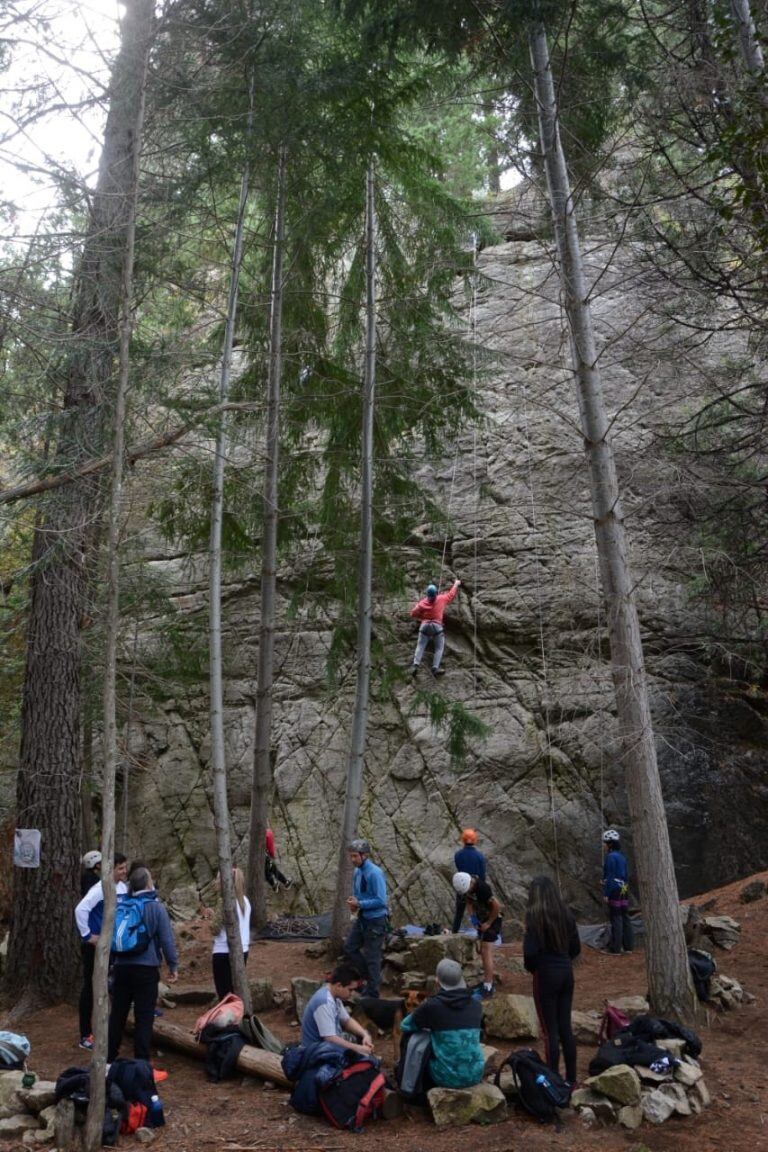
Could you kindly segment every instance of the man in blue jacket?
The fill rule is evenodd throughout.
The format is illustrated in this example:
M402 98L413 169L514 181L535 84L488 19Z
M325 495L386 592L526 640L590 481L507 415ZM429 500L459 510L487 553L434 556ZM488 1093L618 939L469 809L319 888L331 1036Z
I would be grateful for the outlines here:
M370 844L366 840L356 839L349 846L350 860L354 866L353 883L353 895L347 899L347 904L356 917L344 947L345 957L367 974L367 984L362 994L378 998L383 953L388 923L388 902L385 876L381 869L370 860Z
M477 847L477 832L471 828L465 828L461 834L462 848L456 851L454 855L455 871L466 873L483 881L486 879L486 862L484 856ZM455 911L452 929L453 933L459 933L466 908L466 897L455 893Z
M604 862L603 867L603 897L609 912L611 931L610 951L615 954L620 954L622 950L629 952L633 951L634 941L633 930L628 910L629 896L629 881L628 864L626 858L620 849L620 835L615 829L608 829L603 835Z

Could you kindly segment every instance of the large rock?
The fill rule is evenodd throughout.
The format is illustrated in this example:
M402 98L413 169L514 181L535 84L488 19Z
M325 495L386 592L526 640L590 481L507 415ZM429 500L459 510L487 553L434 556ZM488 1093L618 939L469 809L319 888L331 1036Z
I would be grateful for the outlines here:
M689 1098L692 1100L697 1100L701 1108L708 1108L711 1103L711 1096L707 1086L703 1078L700 1078L689 1091Z
M18 1113L11 1117L0 1120L0 1141L21 1137L25 1132L39 1128L38 1118L27 1113Z
M416 938L413 942L409 942L407 970L421 972L428 976L433 976L438 963L443 959L450 958L464 965L471 963L474 956L474 940L464 935L458 934L442 935Z
M300 977L293 977L291 980L292 998L296 1018L301 1024L305 1009L312 996L321 986L323 982L315 979Z
M435 1124L439 1127L464 1125L470 1123L487 1124L500 1122L506 1118L506 1101L503 1093L492 1084L482 1082L474 1087L456 1090L437 1087L430 1090L427 1095L430 1110Z
M607 1069L597 1076L589 1077L585 1082L586 1086L594 1091L606 1096L622 1105L634 1105L639 1103L641 1092L640 1078L633 1068L627 1065L618 1065Z
M534 1001L532 997L515 994L498 994L491 999L483 1002L483 1020L488 1034L499 1038L512 1040L538 1037L539 1031Z
M274 1007L274 991L272 981L266 977L263 977L250 981L249 985L253 1012L257 1014L269 1011Z
M571 1019L572 1027L577 1044L592 1045L597 1045L601 1021L601 1014L593 1010L587 1012L574 1010Z
M658 1089L643 1091L641 1099L641 1106L644 1118L654 1124L660 1124L666 1121L675 1111L675 1106L672 1100Z
M55 1082L42 1080L37 1080L31 1088L17 1090L17 1097L28 1111L37 1114L54 1104L55 1096Z
M166 901L166 905L171 919L177 922L186 922L196 919L200 911L200 896L196 886L191 884L176 887L169 894Z
M484 1075L489 1075L497 1070L502 1058L501 1053L499 1049L485 1044L480 1045L484 1060Z
M709 916L704 918L704 931L717 946L725 950L730 950L740 941L741 927L736 920L728 916Z
M17 1093L22 1087L22 1083L24 1074L22 1070L10 1070L0 1072L0 1107L18 1107Z
M692 1110L685 1089L681 1083L666 1083L659 1086L657 1091L666 1096L672 1103L676 1113L687 1116L692 1114Z
M635 1130L641 1125L643 1118L643 1111L639 1101L638 1103L621 1107L617 1114L618 1121L621 1126L630 1130Z
M627 995L618 997L612 997L609 1002L613 1006L621 1011L631 1020L640 1015L646 1015L649 1011L649 1003L644 997L633 995Z
M214 989L209 985L186 985L182 987L172 985L168 994L168 998L178 1005L196 1006L201 1007L208 1006L216 999Z
M754 902L763 898L768 890L768 887L764 881L757 879L747 884L740 892L739 897L740 902L746 904Z
M589 1088L579 1088L571 1094L571 1106L579 1112L588 1111L603 1122L613 1122L617 1118L619 1107L615 1102Z
M662 1048L669 1052L674 1058L679 1059L683 1056L684 1049L687 1041L679 1038L661 1038L654 1040L654 1044L658 1047Z
M686 1087L691 1087L699 1081L703 1075L701 1068L696 1062L689 1058L685 1058L680 1063L675 1066L674 1073L674 1079Z

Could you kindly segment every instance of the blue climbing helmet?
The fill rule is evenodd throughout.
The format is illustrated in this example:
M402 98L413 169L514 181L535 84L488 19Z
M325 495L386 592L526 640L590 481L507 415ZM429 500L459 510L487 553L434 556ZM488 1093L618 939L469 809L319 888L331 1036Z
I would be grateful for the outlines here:
M437 597L438 591L437 586L431 583L427 586L426 593L427 599L433 600Z

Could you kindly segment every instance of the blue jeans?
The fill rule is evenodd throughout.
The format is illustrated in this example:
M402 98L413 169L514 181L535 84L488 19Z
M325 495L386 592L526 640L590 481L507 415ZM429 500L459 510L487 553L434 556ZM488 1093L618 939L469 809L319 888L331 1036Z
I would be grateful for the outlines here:
M357 965L367 977L367 984L363 994L373 997L379 997L379 991L383 950L386 937L387 915L364 920L359 915L354 922L344 947L344 953L348 960Z
M422 622L419 631L417 645L413 661L414 666L419 666L431 638L433 641L433 649L432 666L433 670L439 668L445 647L445 639L443 626L433 621Z

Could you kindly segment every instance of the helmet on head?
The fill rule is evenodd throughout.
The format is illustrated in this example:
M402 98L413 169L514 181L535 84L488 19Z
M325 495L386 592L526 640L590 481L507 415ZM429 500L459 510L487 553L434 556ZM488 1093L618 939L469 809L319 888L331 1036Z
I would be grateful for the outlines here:
M455 891L459 895L466 895L470 890L472 882L472 878L470 874L463 872L456 872L452 879L452 885Z
M427 586L426 595L428 599L432 600L436 598L438 594L437 586L431 583Z
M92 850L85 853L82 858L82 865L87 869L92 869L101 864L102 856L100 852L95 850Z
M364 839L355 839L350 842L349 847L349 851L363 855L370 855L370 845L368 841Z
M616 843L620 842L620 834L614 829L609 829L604 832L602 839L604 843Z
M475 845L477 842L477 832L471 828L465 828L461 834L461 841L466 845Z

